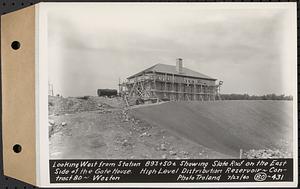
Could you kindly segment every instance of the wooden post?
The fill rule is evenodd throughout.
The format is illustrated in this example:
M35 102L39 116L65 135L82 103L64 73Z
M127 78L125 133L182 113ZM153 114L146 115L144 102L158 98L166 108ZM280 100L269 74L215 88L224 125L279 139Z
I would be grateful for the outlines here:
M196 84L194 80L194 100L196 100Z
M181 88L181 78L179 78L179 84L178 82L179 87L178 85L179 89L178 100L181 100L181 93L182 95L181 91L182 93Z
M124 97L125 103L126 101L126 105L128 108L129 105L126 95Z
M243 151L244 150L240 149L240 157L238 158L242 159L243 155Z
M167 97L166 93L167 89L166 91L167 79L166 74L165 72L164 81L164 97L166 98Z
M135 89L136 84L136 80L135 79L133 86L130 90L129 95L129 97L131 97L134 89Z
M208 93L208 101L211 101L211 97L210 88L208 85L207 89Z
M202 93L202 85L200 83L200 93Z
M174 85L175 80L174 82L174 75L173 73L172 80L172 94L174 102L176 98L175 92Z

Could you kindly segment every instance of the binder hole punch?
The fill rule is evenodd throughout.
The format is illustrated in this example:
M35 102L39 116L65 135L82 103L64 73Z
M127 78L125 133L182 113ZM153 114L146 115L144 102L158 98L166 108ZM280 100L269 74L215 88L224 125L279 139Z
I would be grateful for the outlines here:
M16 50L20 48L21 45L20 42L16 41L13 41L11 45L12 49Z
M13 147L13 151L16 153L20 153L22 150L22 149L21 145L17 144L16 143Z

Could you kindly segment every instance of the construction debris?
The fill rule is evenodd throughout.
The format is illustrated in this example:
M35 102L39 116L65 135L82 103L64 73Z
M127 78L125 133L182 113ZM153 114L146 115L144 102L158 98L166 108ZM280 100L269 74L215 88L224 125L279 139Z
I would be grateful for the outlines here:
M148 136L148 137L152 135L146 132L145 132L141 134L140 137L147 136Z
M52 126L56 124L55 123L53 120L49 120L49 124Z
M257 150L251 149L243 154L243 158L252 159L266 159L279 158L283 158L287 157L287 154L277 149L276 150L266 149L261 149Z
M162 151L166 151L167 149L165 145L166 144L162 144L161 143L160 148Z
M118 97L114 98L98 97L89 96L79 97L70 97L66 98L53 96L49 96L49 104L51 104L52 105L48 107L49 113L50 115L54 115L56 116L66 114L72 114L80 112L89 111L94 111L99 110L99 113L110 113L111 109L113 109L117 107L124 107L126 106L122 98Z

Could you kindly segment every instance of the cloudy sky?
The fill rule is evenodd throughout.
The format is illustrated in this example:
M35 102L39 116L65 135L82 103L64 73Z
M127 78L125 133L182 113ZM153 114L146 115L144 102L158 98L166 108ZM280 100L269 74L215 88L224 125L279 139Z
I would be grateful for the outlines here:
M261 6L238 6L240 5L213 6L201 3L161 4L128 4L93 3L79 4L65 4L49 6L48 21L48 48L49 80L54 86L54 92L67 96L96 95L97 88L118 88L119 79L124 80L129 76L153 65L159 63L174 65L177 57L183 58L184 66L223 81L222 93L244 93L260 95L268 93L293 94L293 66L295 62L290 50L294 48L291 43L291 38L293 26L290 21L293 14L279 6Z

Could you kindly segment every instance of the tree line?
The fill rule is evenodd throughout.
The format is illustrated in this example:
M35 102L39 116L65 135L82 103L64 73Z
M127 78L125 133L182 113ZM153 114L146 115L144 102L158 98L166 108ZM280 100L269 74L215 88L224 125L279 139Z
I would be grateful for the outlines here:
M282 95L271 94L261 95L260 96L258 95L239 94L238 94L220 94L223 101L224 100L289 100L289 101L293 100L293 96L292 95L288 95L288 96L282 94Z

